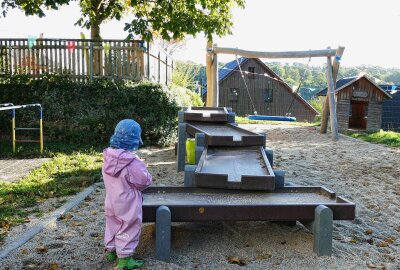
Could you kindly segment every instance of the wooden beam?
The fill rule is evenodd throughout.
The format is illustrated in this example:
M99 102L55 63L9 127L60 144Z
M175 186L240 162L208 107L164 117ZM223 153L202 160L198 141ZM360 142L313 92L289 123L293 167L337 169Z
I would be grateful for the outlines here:
M321 117L321 122L320 133L326 133L327 131L328 122L329 110L329 98L328 91L324 102L323 109ZM332 74L334 85L334 89L336 89L336 81L338 73L341 58L343 54L345 47L339 46L336 52L335 57L333 63Z
M335 142L339 139L338 128L336 111L335 96L335 91L333 78L332 73L332 65L331 58L327 56L327 75L328 91L327 95L329 96L329 104L330 118L331 126L332 138Z
M207 107L211 107L213 93L212 92L213 85L211 76L212 68L212 43L207 43L206 52L206 68L207 88L207 96L206 105Z
M345 48L346 47L340 46L339 46L336 52L333 62L332 67L333 65L332 71L332 75L334 83L335 88L336 90L336 82L339 68L340 64L340 61L343 55Z
M335 56L337 50L333 49L318 50L300 51L275 52L267 52L251 51L233 48L217 47L213 47L213 53L240 55L244 57L251 58L298 58L321 57L328 57Z
M213 55L212 64L213 62L212 69L212 77L213 89L212 102L211 100L212 107L218 107L219 105L219 87L218 68L218 59L217 54L214 53ZM213 45L216 46L216 44Z

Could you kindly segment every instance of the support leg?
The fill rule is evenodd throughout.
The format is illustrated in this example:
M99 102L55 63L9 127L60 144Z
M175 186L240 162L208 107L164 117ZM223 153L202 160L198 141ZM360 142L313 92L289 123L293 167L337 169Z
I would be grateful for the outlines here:
M187 187L193 187L194 185L193 180L195 171L197 167L197 165L187 165L185 166L184 181L184 186Z
M195 151L195 164L199 164L198 163L202 154L204 150L205 142L205 134L203 133L196 133L195 136L195 144L196 142Z
M273 170L273 171L275 175L275 187L281 187L285 186L285 172L287 171L281 170Z
M170 261L171 241L171 214L170 209L166 206L161 206L157 208L156 217L156 259L164 261Z
M184 123L179 123L178 126L178 144L177 168L178 172L183 171L184 169L185 164L186 146L186 141L187 137L186 130L186 124Z
M313 251L319 256L330 256L332 252L332 241L333 219L333 213L331 209L323 205L319 205L315 210L315 217L313 229L314 231L314 246Z
M265 149L265 153L269 162L271 166L272 168L273 166L273 150L269 149Z
M235 123L235 118L236 114L233 112L229 112L228 117L228 123Z
M333 213L331 209L323 205L319 205L315 210L314 221L310 222L302 222L306 228L307 228L312 232L314 236L314 240L313 251L319 256L330 256L332 252L332 241L333 219Z

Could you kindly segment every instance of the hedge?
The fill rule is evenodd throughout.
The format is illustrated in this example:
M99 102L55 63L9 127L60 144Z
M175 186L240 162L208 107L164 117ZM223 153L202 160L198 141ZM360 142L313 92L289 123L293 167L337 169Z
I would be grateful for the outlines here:
M133 118L141 124L143 131L142 138L146 144L169 145L176 140L177 114L181 106L196 105L202 105L199 97L192 94L186 90L171 88L158 84L146 82L136 83L125 81L114 81L106 79L98 79L91 82L76 82L63 75L50 75L46 74L37 80L25 75L0 78L0 103L6 103L10 102L16 104L41 103L43 107L44 117L44 134L47 141L81 144L88 144L97 145L107 143L114 130L115 125L121 120L127 118ZM29 109L23 109L26 111L17 111L17 126L34 126L38 120L37 110ZM0 113L0 130L4 130L7 135L10 130L10 113Z

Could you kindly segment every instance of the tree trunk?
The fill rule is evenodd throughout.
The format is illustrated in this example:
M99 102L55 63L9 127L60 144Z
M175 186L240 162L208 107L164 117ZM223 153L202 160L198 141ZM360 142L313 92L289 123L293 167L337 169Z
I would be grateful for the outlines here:
M100 35L100 24L102 23L96 20L91 21L91 39L94 40L93 45L93 59L92 57L93 63L93 75L96 76L102 75L102 58L101 41L102 39Z

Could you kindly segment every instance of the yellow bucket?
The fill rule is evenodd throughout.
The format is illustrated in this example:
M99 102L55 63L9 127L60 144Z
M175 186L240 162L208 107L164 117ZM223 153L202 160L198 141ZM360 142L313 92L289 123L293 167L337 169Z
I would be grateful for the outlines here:
M194 165L195 163L195 139L191 138L186 140L186 163Z

